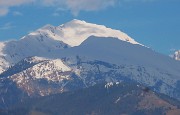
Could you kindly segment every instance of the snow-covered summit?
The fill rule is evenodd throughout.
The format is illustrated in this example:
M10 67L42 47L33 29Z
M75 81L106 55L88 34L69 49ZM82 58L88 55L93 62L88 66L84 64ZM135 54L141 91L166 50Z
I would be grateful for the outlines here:
M29 35L19 41L14 42L10 42L4 46L3 50L4 54L4 57L0 57L0 62L5 62L10 63L11 61L15 63L19 60L23 58L25 61L22 60L1 74L3 77L2 81L0 81L1 88L1 92L6 90L10 91L14 90L13 88L10 90L11 82L15 83L15 87L26 93L30 96L37 95L43 96L52 94L59 93L66 91L71 91L75 89L88 87L92 86L96 84L105 82L109 83L107 87L111 86L113 84L111 82L115 83L119 82L123 80L131 81L131 80L147 86L154 89L154 91L169 95L180 100L180 88L179 90L180 82L180 62L175 61L171 58L158 53L148 48L141 45L135 45L131 43L124 41L118 39L114 37L104 37L90 36L82 43L78 47L66 48L62 47L62 43L65 43L59 40L55 40L50 37L42 32L47 32L51 33L51 31L57 35L55 31L49 26L45 26L46 29L42 29L37 30L40 34ZM0 95L0 98L5 96L6 92ZM28 55L30 58L25 59L22 57L27 57ZM62 27L66 25L61 25L62 29L68 27ZM53 28L57 31L57 27ZM8 84L5 88L4 84Z
M180 50L176 51L173 56L173 57L175 60L179 60L180 62Z
M61 25L57 27L49 24L44 26L33 32L23 37L19 40L10 41L4 42L0 42L0 73L1 73L9 67L15 64L21 60L27 57L37 56L40 57L48 57L50 52L57 50L63 49L79 45L84 41L90 36L107 37L112 37L117 38L121 40L129 42L133 44L140 44L126 34L118 30L114 30L106 27L102 25L99 25L88 23L84 21L74 19L74 20L71 21Z
M133 44L140 44L126 34L118 30L113 30L115 29L108 28L103 25L99 25L90 23L83 21L75 19L71 21L56 27L49 24L48 24L34 32L33 32L28 35L37 35L42 34L40 35L45 35L55 40L63 42L67 44L72 47L74 46L78 46L79 45L90 36L105 37L114 37L119 39L125 41L129 42ZM26 38L25 36L24 38Z
M118 30L113 30L115 29L108 28L103 25L99 25L90 23L83 21L75 19L65 24L63 24L57 27L61 30L61 34L64 34L58 39L60 40L67 44L71 46L77 46L79 45L90 36L105 37L114 37L119 39L125 41L129 42L133 44L140 44L126 34Z

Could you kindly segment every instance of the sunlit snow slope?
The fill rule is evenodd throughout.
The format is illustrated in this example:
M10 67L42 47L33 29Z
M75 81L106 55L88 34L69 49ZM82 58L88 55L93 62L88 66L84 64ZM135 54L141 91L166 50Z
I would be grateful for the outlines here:
M137 42L121 31L111 29L101 25L92 24L77 20L72 20L72 21L57 27L47 25L33 32L17 41L1 42L0 45L0 69L2 74L0 74L0 100L0 106L3 105L3 106L15 104L17 102L12 102L12 98L19 97L16 101L20 100L25 96L43 96L70 91L92 86L99 83L110 82L131 81L140 83L152 89L157 92L162 93L180 100L180 62L169 57L158 53L149 48L146 47ZM8 98L8 96L12 97Z
M74 19L74 20L56 27L51 25L47 25L25 36L19 40L15 41L0 42L0 74L10 66L15 64L19 61L26 57L33 56L38 56L42 57L44 56L48 57L49 53L52 51L80 45L80 44L90 36L92 35L104 37L115 37L121 40L129 42L133 44L140 44L131 38L126 34L118 30L114 30L106 27L102 25L99 25L88 23L87 22Z

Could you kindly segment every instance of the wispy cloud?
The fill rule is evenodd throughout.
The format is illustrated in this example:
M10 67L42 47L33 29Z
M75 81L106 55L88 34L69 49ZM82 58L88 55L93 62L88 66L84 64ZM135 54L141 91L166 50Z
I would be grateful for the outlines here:
M79 15L77 14L81 11L95 11L104 9L110 6L114 6L115 4L118 0L41 0L42 5L45 6L57 7L58 9L62 11L69 10L70 10L73 15Z
M49 7L55 7L59 9L68 10L70 10L71 11L73 15L79 15L77 14L81 11L96 11L104 9L108 7L113 6L117 3L120 2L131 2L135 1L137 2L141 2L154 1L152 0L0 0L0 16L4 16L5 15L9 12L9 8L11 7L15 7L23 5L32 3L42 5L40 6Z
M11 22L9 22L5 24L1 26L0 25L0 30L6 30L14 28L16 26L13 26Z
M15 16L22 16L23 14L22 13L18 11L14 11L13 14Z
M4 16L9 12L8 8L0 7L0 16Z
M59 7L57 8L56 9L52 14L52 16L57 17L61 15L63 13L61 12L67 11L67 9Z
M171 47L170 51L174 52L178 50L174 48L172 48Z
M156 1L154 0L121 0L119 1L131 2L147 2Z
M59 16L61 15L57 12L55 12L51 15L56 17Z
M0 0L0 16L4 16L5 15L9 12L9 8L12 7L18 6L30 3L35 2L35 0Z

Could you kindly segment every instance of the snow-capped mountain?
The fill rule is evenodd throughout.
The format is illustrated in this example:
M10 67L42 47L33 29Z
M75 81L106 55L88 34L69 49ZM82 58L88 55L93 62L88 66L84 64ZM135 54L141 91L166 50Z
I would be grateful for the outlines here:
M77 46L79 45L90 36L94 36L103 37L112 37L117 38L121 40L129 42L133 44L140 44L126 34L118 30L114 30L110 28L108 28L102 25L99 25L88 23L84 21L76 20L76 19L69 22L67 23L59 26L57 27L61 30L62 34L55 40L59 40L62 41L67 44L71 46Z
M77 89L76 87L80 86L80 83L76 82L79 79L78 77L74 78L75 76L72 71L71 68L64 64L63 63L60 59L54 59L56 60L51 60L45 61L41 63L35 65L19 73L13 75L8 78L12 80L12 81L16 83L19 88L25 92L30 96L38 95L43 96L56 93L60 93L66 91L72 90L73 89ZM70 82L74 82L75 85L75 81L77 85L72 87L73 83L72 85ZM71 90L67 88L71 86ZM45 85L46 83L47 85L47 86ZM82 85L81 88L83 88Z
M180 50L179 50L175 52L173 56L174 59L176 60L180 60Z
M96 85L97 84L107 82L131 81L140 83L151 88L157 92L162 93L180 100L180 63L167 56L158 53L140 44L121 31L111 29L100 25L92 24L77 20L74 20L63 25L56 27L48 25L33 32L17 41L13 41L0 43L0 57L2 74L0 76L0 99L1 97L0 105L7 106L12 104L11 100L15 95L11 94L15 92L20 97L16 101L22 100L22 98L51 95L52 94L61 93L67 91L71 91ZM6 98L8 93L11 98Z
M107 82L113 82L128 81L137 82L149 87L153 89L154 91L168 95L177 99L180 99L180 91L179 87L180 83L180 78L179 74L180 70L180 63L170 58L170 57L159 54L150 49L140 45L134 45L130 43L116 39L112 38L97 37L91 36L80 45L80 46L62 50L57 50L49 54L58 59L52 59L33 57L29 59L39 60L41 61L34 61L38 63L36 64L32 63L30 66L26 67L19 72L7 75L6 73L1 75L5 75L1 80L1 84L10 84L5 86L1 85L2 92L0 96L4 99L6 103L9 103L9 100L5 100L3 95L6 95L6 90L2 90L7 88L10 93L12 89L9 89L12 83L16 84L16 88L22 92L19 95L25 94L30 97L39 96L44 96L84 88L96 85L97 84ZM23 60L20 64L18 63L13 66L7 70L10 74L9 70L16 70L23 65L22 62L27 62Z
M79 45L90 36L94 35L95 36L110 37L114 37L119 39L125 41L129 42L133 44L140 44L126 34L118 30L114 30L106 27L102 25L99 25L88 23L84 21L76 20L76 19L56 27L51 25L47 25L43 27L16 41L0 42L0 73L1 73L9 67L15 64L21 60L27 57L34 56L45 57L43 56L48 57L49 53L50 52L55 50L62 49Z

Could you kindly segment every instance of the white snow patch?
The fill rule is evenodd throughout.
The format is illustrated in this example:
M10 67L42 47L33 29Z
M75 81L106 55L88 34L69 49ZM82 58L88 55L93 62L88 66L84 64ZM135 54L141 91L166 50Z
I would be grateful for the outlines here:
M106 84L105 87L106 88L108 89L109 88L113 86L113 82L110 82Z
M176 51L173 56L173 57L175 60L179 60L180 62L180 50Z
M121 99L121 97L117 97L119 98L113 103L118 103Z
M61 37L57 37L54 39L62 41L65 43L69 44L71 46L77 46L79 45L85 40L89 37L91 36L108 37L112 37L117 38L121 40L129 42L133 44L140 44L126 34L118 30L113 30L115 29L108 28L103 25L99 25L85 22L86 21L76 20L76 19L62 25L56 28L62 31L57 34Z

